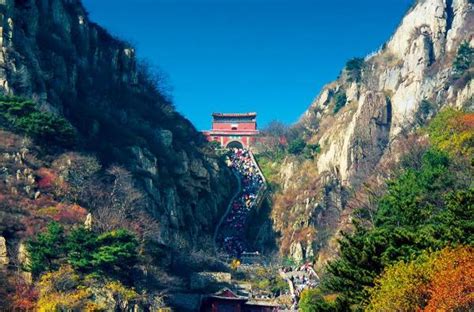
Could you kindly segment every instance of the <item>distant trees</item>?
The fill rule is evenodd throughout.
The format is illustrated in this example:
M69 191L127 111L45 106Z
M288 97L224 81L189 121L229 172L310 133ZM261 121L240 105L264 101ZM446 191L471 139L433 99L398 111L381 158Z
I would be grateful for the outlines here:
M438 113L435 119L431 122L426 130L430 137L432 144L438 148L445 150L452 155L459 154L466 156L474 156L474 133L473 129L474 125L474 113L466 113L450 108L448 108Z
M336 114L338 113L340 109L341 109L346 105L347 99L346 92L342 89L341 89L335 94L334 99L334 106L333 113Z
M58 269L64 253L65 252L64 239L64 228L59 223L51 222L43 233L38 234L36 239L28 241L27 248L29 255L29 262L26 269L32 272L33 276L38 276L42 273L48 271L53 271Z
M277 120L273 120L263 129L261 131L261 139L258 143L264 151L273 152L280 152L284 149L287 142L288 138L289 127L283 123Z
M415 149L403 158L399 167L386 182L386 189L383 193L373 192L375 197L371 205L359 207L354 222L354 233L342 233L340 244L340 257L327 266L328 274L323 281L323 289L328 293L337 293L336 306L349 306L354 310L369 308L370 311L389 311L426 309L428 311L465 309L474 305L474 300L463 295L471 292L472 284L466 281L472 278L472 248L463 246L470 246L474 240L471 217L474 213L474 191L472 187L471 151L464 149L470 144L451 144L457 141L468 142L474 131L474 126L469 113L448 110L439 114L426 130L432 145L419 151ZM314 295L310 306L326 306L326 300L320 296ZM462 276L460 272L469 272Z
M64 229L59 223L54 222L49 224L45 232L40 233L36 238L28 241L27 248L30 258L28 268L36 277L43 273L58 270L61 264L68 263L79 272L107 274L116 277L123 277L138 261L138 242L135 236L131 233L122 229L115 230L99 234L81 227L73 229L69 234L65 234Z
M69 122L63 117L47 112L42 112L37 109L35 104L31 101L12 97L0 97L0 124L3 123L6 127L27 135L31 137L40 144L47 145L55 145L63 147L69 147L76 144L77 134L75 130Z
M474 290L472 283L474 279L474 250L470 247L459 247L454 249L446 248L438 252L430 253L424 253L414 260L407 262L399 262L389 268L376 280L374 288L370 289L370 302L366 311L413 311L423 309L423 311L468 311L474 304L474 299L471 295Z
M362 75L362 70L365 64L364 58L355 57L355 58L350 59L346 64L345 68L346 74L347 72L349 82L360 82Z
M453 62L453 68L454 74L458 77L459 77L466 73L472 66L474 62L474 48L471 47L468 41L465 41L461 43L454 61Z
M323 294L322 294L321 290L317 289L307 289L302 292L298 307L299 307L300 311L305 312L318 312L335 311L335 305L324 300Z
M306 142L301 138L298 138L289 143L288 148L288 152L291 154L297 155L303 152L303 151L306 146Z

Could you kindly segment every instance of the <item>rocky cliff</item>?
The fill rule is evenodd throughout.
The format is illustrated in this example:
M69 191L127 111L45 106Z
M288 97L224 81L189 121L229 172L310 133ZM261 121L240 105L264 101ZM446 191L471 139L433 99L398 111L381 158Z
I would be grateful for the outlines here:
M178 238L192 244L212 231L231 190L228 180L232 178L225 166L210 152L206 152L205 141L188 120L177 113L165 92L160 86L160 78L149 72L148 67L137 60L134 49L129 44L114 37L88 19L87 13L79 0L1 0L0 5L0 89L3 94L20 96L33 99L41 110L65 116L79 132L79 141L72 147L96 154L104 165L120 164L133 172L138 186L147 193L147 210L159 221L161 233L156 234L164 244L172 244Z
M472 67L462 72L454 70L453 63L463 42L474 46L474 24L473 3L469 0L421 0L416 2L403 19L395 33L381 49L363 59L355 59L350 61L337 80L325 86L296 126L307 142L320 145L321 153L313 160L286 159L280 172L280 177L283 190L276 194L273 218L277 228L282 234L282 252L298 260L315 255L321 265L336 252L335 233L349 225L351 211L346 203L379 168L389 161L396 160L401 151L401 146L406 137L445 106L473 108L474 83L472 79Z

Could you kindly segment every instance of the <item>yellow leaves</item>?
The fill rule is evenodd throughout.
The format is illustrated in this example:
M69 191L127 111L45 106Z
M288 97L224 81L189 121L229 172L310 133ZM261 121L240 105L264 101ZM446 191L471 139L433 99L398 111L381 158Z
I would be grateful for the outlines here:
M235 271L236 270L240 267L241 263L240 260L236 259L234 259L232 260L230 265L231 269Z
M366 311L415 311L419 310L430 311L451 311L457 308L466 307L474 303L474 286L472 282L474 278L474 251L472 247L460 247L455 249L446 248L441 251L429 254L423 254L415 260L407 263L402 261L386 269L382 276L377 279L373 288L369 289L370 301Z
M39 282L40 294L48 294L55 291L60 290L66 290L75 288L78 285L80 278L74 271L71 266L62 266L58 271L46 273L47 274L42 275Z
M91 295L90 290L82 289L71 292L65 293L60 292L44 295L40 293L40 297L38 303L38 312L47 312L61 310L77 309L81 309L84 305L84 300L88 299Z
M42 276L38 284L39 295L38 308L38 312L62 311L67 310L96 312L105 311L107 307L104 302L98 302L94 299L98 297L113 298L118 302L130 301L138 299L139 295L133 288L128 288L118 281L110 281L102 287L100 282L92 276L88 276L83 279L69 266L63 266L58 271L45 274Z
M109 290L115 294L113 295L118 295L122 300L127 301L133 300L138 298L138 294L134 289L125 287L123 284L118 281L114 281L107 283L105 286L106 289Z
M453 109L446 109L442 111L433 119L428 128L431 143L436 147L453 155L459 154L466 156L472 156L474 153L474 113L467 113Z
M434 312L437 311L448 311L459 310L471 306L474 302L474 249L470 247L442 251L438 258L438 271L433 276L428 291L430 298L424 311Z
M57 207L53 206L49 206L49 207L40 208L38 211L38 215L43 216L53 216L57 214L59 210Z
M91 302L87 302L84 308L84 311L87 312L102 312L107 310L107 307L104 305Z
M44 274L41 278L38 285L39 294L38 309L39 312L55 311L61 309L70 309L83 307L82 306L83 301L91 296L91 292L86 289L78 289L80 278L70 266L63 266L57 271Z

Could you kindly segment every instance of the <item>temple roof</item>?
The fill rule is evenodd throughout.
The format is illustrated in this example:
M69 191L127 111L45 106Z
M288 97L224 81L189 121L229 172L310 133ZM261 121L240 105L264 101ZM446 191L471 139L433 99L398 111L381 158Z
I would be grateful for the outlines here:
M215 117L256 117L257 115L257 113L255 112L250 112L246 113L213 113L212 116Z

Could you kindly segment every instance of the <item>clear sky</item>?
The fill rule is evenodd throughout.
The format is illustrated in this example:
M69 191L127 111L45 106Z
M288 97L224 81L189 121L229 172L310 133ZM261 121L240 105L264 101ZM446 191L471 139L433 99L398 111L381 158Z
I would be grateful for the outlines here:
M318 93L323 85L335 79L348 59L355 56L363 56L378 49L391 35L413 0L192 0L83 0L92 20L107 28L110 32L135 44L139 57L147 60L166 73L176 108L202 130L209 128L211 112L238 112L255 111L259 113L258 121L262 127L272 120L277 119L289 124L296 122Z

